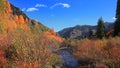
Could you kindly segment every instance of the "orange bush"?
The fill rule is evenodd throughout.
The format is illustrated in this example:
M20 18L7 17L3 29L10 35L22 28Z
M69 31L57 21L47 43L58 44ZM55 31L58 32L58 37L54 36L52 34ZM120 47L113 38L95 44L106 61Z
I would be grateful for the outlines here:
M7 68L7 63L4 52L3 47L5 46L0 46L0 67L5 68Z
M38 68L39 66L39 65L38 61L34 61L33 63L32 61L32 67L34 68Z
M21 25L25 23L24 17L21 15L20 14L18 21L19 19L19 24Z
M56 35L56 34L53 29L48 32L45 32L44 35L49 39L53 39L57 41L62 42L64 41L64 39Z
M29 22L28 18L25 18L25 23L28 23Z
M6 10L9 15L12 11L11 12L11 7L9 2L6 2Z
M30 68L30 63L24 62L22 64L22 68Z

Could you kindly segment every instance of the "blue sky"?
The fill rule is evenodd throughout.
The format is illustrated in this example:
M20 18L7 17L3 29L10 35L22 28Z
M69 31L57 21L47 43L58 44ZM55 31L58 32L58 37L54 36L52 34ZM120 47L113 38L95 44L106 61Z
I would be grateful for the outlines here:
M18 7L22 10L31 18L36 20L49 27L50 28L54 28L56 32L57 31L62 30L64 28L71 27L79 24L80 25L96 25L99 18L102 17L105 22L107 21L108 22L113 22L114 20L115 15L116 7L117 0L9 0L9 2Z

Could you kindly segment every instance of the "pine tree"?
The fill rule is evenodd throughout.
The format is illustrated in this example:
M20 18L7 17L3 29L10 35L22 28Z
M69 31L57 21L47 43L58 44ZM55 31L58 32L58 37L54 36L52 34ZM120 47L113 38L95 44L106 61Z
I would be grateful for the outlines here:
M118 0L117 3L116 15L116 18L119 18L120 16L120 0Z
M97 33L97 38L102 39L104 36L105 38L105 28L104 23L101 17L98 21L97 30L96 35Z
M118 0L117 3L117 4L116 17L116 19L114 29L114 36L116 36L120 35L120 0Z
M120 35L120 18L117 18L115 22L114 31L114 36L116 36Z

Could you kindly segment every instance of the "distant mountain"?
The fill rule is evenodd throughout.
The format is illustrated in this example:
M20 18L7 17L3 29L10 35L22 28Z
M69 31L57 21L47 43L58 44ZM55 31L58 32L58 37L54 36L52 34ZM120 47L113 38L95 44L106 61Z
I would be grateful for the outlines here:
M83 37L89 36L89 31L92 30L95 34L96 31L96 27L98 26L84 25L80 26L82 25L77 25L73 27L66 28L58 32L59 35L64 38L74 38L79 39ZM106 28L106 31L110 30L112 27L113 29L114 23L110 22L112 23L107 22L105 23L104 24Z

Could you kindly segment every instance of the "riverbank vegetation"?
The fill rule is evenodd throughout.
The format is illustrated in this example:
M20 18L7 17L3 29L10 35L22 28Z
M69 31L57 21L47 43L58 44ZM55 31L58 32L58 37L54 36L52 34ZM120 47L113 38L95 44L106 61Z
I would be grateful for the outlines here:
M61 61L56 54L52 53L52 49L53 50L58 48L60 43L57 39L61 39L60 38L54 35L52 31L42 32L39 34L33 33L29 31L25 31L22 29L19 28L17 29L13 32L3 33L5 34L0 34L0 68L17 68L15 67L20 68L52 68L52 65L59 61ZM57 38L55 39L53 38Z
M112 38L112 37L108 39L106 39L104 38L100 40L101 39L91 40L93 39L89 39L85 38L87 39L77 40L74 39L66 41L66 45L67 45L71 48L72 48L73 55L74 55L80 64L78 65L81 65L82 60L90 59L91 60L87 60L85 63L84 61L84 64L88 64L87 63L92 61L93 62L89 64L93 64L97 65L95 64L101 65L99 64L104 64L104 66L106 66L110 68L114 66L114 68L119 68L120 66L120 37L116 37Z

